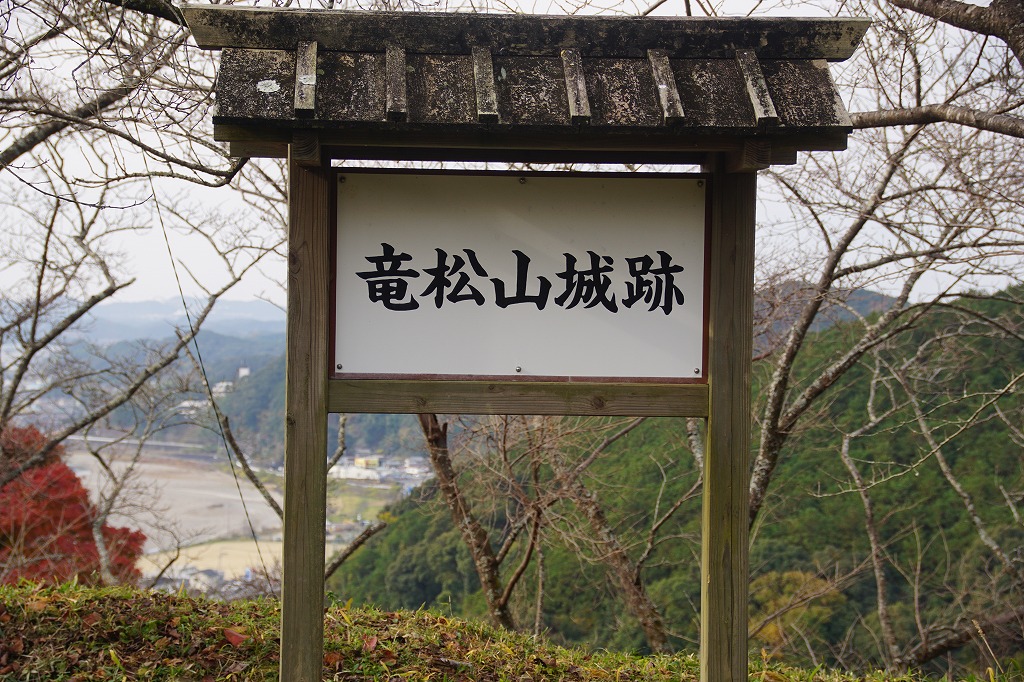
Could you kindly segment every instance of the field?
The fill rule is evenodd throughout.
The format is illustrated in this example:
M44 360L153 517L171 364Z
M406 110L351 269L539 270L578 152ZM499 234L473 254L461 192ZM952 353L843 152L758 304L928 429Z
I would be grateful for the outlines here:
M146 575L154 575L180 544L184 549L175 566L176 573L185 567L220 570L228 579L242 576L247 568L265 565L270 568L281 558L281 521L240 471L237 484L229 469L210 460L146 455L138 464L125 499L127 505L111 523L141 529L148 537L140 567ZM357 533L356 519L372 520L386 504L397 499L395 486L331 480L328 486L328 521L346 525L335 542L328 544L328 555L339 548L347 536ZM98 463L86 453L70 453L65 460L94 494L101 488L103 478ZM268 487L280 504L283 497L279 480L269 482ZM252 538L254 531L259 542L259 549ZM125 466L125 462L115 462L115 466Z

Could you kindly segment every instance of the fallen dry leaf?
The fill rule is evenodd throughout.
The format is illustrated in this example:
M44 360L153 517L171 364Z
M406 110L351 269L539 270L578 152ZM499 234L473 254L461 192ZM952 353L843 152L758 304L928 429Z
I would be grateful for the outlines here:
M244 634L244 628L233 629L231 628L224 628L223 633L225 638L232 646L237 647L241 645L245 641L250 638L247 634Z

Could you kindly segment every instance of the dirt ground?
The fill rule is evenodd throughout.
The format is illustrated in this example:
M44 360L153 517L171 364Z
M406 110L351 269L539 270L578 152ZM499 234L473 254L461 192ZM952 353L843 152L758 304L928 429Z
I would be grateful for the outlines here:
M112 523L140 529L147 534L146 554L169 549L179 545L189 546L218 540L247 539L248 545L253 546L247 514L261 542L279 540L281 524L277 516L239 471L238 485L231 474L205 462L161 456L156 457L145 456L137 465L131 488L124 498L129 504ZM93 494L102 487L101 469L94 459L87 454L71 453L64 459Z

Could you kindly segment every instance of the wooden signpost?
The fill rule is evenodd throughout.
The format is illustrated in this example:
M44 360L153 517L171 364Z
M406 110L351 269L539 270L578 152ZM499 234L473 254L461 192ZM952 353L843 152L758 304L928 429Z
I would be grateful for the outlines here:
M289 178L288 328L281 678L289 682L322 678L327 414L334 412L367 412L685 416L707 418L702 527L701 679L714 682L747 679L748 496L756 170L794 161L798 151L843 149L852 126L830 78L827 62L848 59L869 22L838 19L625 18L319 11L186 5L182 11L199 47L221 50L213 136L228 143L232 156L287 157ZM691 164L701 173L686 177L380 174L335 169L333 159ZM455 323L460 332L418 354L399 338L411 330L440 336ZM473 351L445 353L475 327L503 332L472 337ZM558 355L558 348L587 338L592 352ZM514 332L549 335L532 349Z

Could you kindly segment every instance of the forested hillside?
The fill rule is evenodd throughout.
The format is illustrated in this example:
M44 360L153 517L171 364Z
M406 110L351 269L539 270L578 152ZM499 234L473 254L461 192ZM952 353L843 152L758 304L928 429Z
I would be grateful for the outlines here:
M262 464L278 464L283 461L285 378L285 357L283 352L239 384L235 391L223 398L220 403L221 409L229 416L236 435L250 446L251 459ZM345 443L350 452L361 450L399 454L408 450L411 442L421 447L421 440L414 440L416 426L415 417L408 415L381 415L359 414L349 416L346 423ZM332 448L337 444L338 420L332 417L329 421L328 442Z
M881 665L885 633L879 617L879 590L897 651L910 665L938 669L953 660L985 664L988 646L1004 665L1021 650L1020 605L1012 596L1012 573L1023 569L1024 535L1018 508L1024 497L1020 394L1013 377L1024 364L1023 314L1011 291L1007 296L978 301L964 297L932 310L919 327L882 346L834 386L809 424L791 436L774 488L752 530L751 645L793 661L867 668ZM515 541L501 563L501 577L512 585L510 607L519 629L547 631L556 641L644 651L649 645L629 608L607 545L595 536L590 507L568 494L545 507L544 522L525 530L514 526L524 506L548 502L568 464L597 454L583 478L664 620L673 648L690 648L697 640L699 592L699 515L698 472L684 420L647 419L599 452L599 446L632 424L624 422L509 418L459 422L453 453L464 495L473 501L498 553L504 541L531 533L536 542ZM435 483L391 510L398 520L342 567L330 586L342 598L389 608L442 607L460 615L487 617L488 609L470 554ZM858 323L845 323L813 335L804 363L824 364L844 347ZM968 613L992 616L968 633L959 628ZM762 361L755 369L755 397L770 365ZM527 459L532 465L515 471L510 465ZM997 321L1004 332L991 334L990 321Z
M181 412L181 401L190 400L204 402L210 399L198 370L201 359L203 374L212 387L229 382L231 387L224 392L216 391L217 406L228 418L235 435L245 447L247 456L253 463L265 466L278 465L283 461L285 373L284 333L235 336L204 329L198 334L190 356L182 358L171 365L180 378L164 399ZM422 450L414 417L406 415L359 415L350 415L346 424L346 445L349 449L397 454L407 451L413 443ZM221 441L210 410L198 409L179 416L175 423L165 428L177 440L205 443L214 451L220 450ZM142 363L153 348L170 345L173 340L159 337L118 341L100 346L104 354L122 363ZM103 336L86 335L71 348L73 354L84 362L99 364L106 361L97 359L97 345ZM111 424L129 429L134 426L131 410L124 408L115 413ZM329 425L329 444L337 444L338 422L333 418ZM237 324L241 328L245 321L239 320Z

